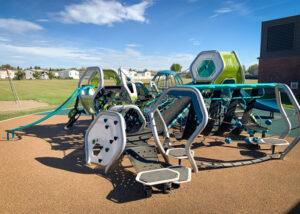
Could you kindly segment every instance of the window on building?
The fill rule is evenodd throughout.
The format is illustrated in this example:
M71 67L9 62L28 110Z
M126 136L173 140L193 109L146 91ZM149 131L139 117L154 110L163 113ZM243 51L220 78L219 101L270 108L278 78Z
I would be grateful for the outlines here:
M267 29L267 50L268 52L277 51L289 50L293 48L294 43L295 27L295 23L290 23L288 24L284 24L280 25L272 26Z

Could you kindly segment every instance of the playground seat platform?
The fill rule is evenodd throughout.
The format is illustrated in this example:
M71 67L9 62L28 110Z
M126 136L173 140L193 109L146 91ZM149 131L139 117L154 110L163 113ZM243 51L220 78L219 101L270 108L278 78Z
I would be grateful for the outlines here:
M185 148L170 148L172 149L168 149L166 152L167 155L170 156L171 156L177 159L186 159L187 157L186 151ZM194 151L190 151L192 152L192 155L194 155Z
M289 144L289 142L288 141L284 139L274 138L264 138L262 139L263 143L265 143L271 145L272 154L276 153L275 152L276 145L277 146L288 146Z
M163 169L158 169L146 171L139 172L137 175L136 180L142 184L151 186L160 184L171 183L179 180L179 172L176 171L168 168L161 168Z
M189 182L191 181L191 168L188 168L184 166L171 166L168 168L178 172L179 174L179 179L175 182L173 183L177 183L177 184Z
M289 145L289 142L288 141L284 139L274 138L263 138L263 141L264 143L276 146Z

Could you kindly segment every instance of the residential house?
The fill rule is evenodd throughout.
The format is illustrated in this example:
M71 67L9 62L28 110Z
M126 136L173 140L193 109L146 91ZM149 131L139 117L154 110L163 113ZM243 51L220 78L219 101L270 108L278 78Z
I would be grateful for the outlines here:
M24 70L25 75L25 79L31 80L29 79L35 79L33 76L34 70L30 69L25 69L27 70Z
M7 70L0 70L0 79L7 79L9 76L12 80L15 76L15 71L13 70L8 70L8 73Z
M71 70L64 70L59 72L59 76L62 78L67 79L78 79L80 78L80 74L79 71L78 71L74 69L69 69Z
M29 79L35 79L34 77L34 73L36 72L40 73L40 79L44 80L48 80L49 79L48 75L48 71L47 70L39 69L26 69L28 70L24 70L25 74L25 79L31 80Z
M152 78L152 72L148 70L140 71L136 71L132 69L131 69L127 71L126 74L128 77L134 80L151 80Z

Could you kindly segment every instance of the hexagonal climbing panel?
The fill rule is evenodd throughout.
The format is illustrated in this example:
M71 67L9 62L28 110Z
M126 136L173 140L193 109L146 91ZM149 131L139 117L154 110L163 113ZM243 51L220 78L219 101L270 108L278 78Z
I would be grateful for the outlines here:
M216 68L213 60L207 59L205 61L204 59L198 67L197 70L199 76L202 77L209 77L214 73Z
M109 111L102 111L97 117L91 124L86 133L85 140L85 147L86 161L88 164L91 163L98 164L105 167L106 173L110 167L120 156L123 152L125 148L126 142L126 135L125 131L126 127L124 119L122 115L118 113Z

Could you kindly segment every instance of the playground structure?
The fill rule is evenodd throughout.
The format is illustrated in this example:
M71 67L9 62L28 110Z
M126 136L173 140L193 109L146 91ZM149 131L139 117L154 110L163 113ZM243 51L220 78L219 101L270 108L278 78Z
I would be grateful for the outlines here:
M158 71L157 73L150 82L150 88L154 88L152 89L157 92L157 93L165 90L171 87L184 84L179 74L173 71L169 70L164 70L162 71Z
M282 103L282 94L286 95L294 109L298 124L300 124L300 107L295 97L289 87L283 84L272 83L252 84L244 84L244 77L242 69L235 52L206 51L200 53L192 63L190 69L191 75L193 79L192 83L184 85L180 77L171 71L161 71L153 80L152 86L157 88L155 95L140 82L136 83L127 78L122 70L103 70L98 67L89 67L79 81L78 87L70 97L58 108L36 122L7 131L7 138L14 137L15 132L37 124L47 119L63 109L75 100L74 108L69 112L69 121L66 125L67 129L71 128L82 113L90 115L94 118L85 135L85 150L86 162L104 167L107 174L114 164L121 161L124 156L128 157L136 171L136 180L145 186L145 196L151 196L153 186L160 188L165 192L178 187L182 183L191 181L191 171L198 172L199 169L206 168L232 167L252 164L274 159L283 159L294 146L299 142L300 138L298 127L292 127L291 121ZM246 145L255 145L258 150L260 144L270 145L272 154L267 154L262 158L244 161L220 162L197 161L194 156L195 153L192 148L195 138L200 135L207 136L223 136L225 143L230 144L237 137L249 135L243 138ZM284 123L282 133L278 136L267 137L275 113L280 114ZM295 137L290 143L287 139L288 134L294 129L298 130ZM177 142L181 143L183 147L173 147L170 136L175 136ZM261 115L253 112L257 109L270 113L269 116ZM267 95L266 90L273 90L275 99L270 99ZM284 152L276 153L276 146L285 146ZM178 165L171 165L170 158L178 159ZM182 160L188 160L191 168L182 165ZM156 84L161 78L165 81L161 84ZM148 142L152 139L154 140L155 145ZM163 157L163 162L159 160L159 155Z

